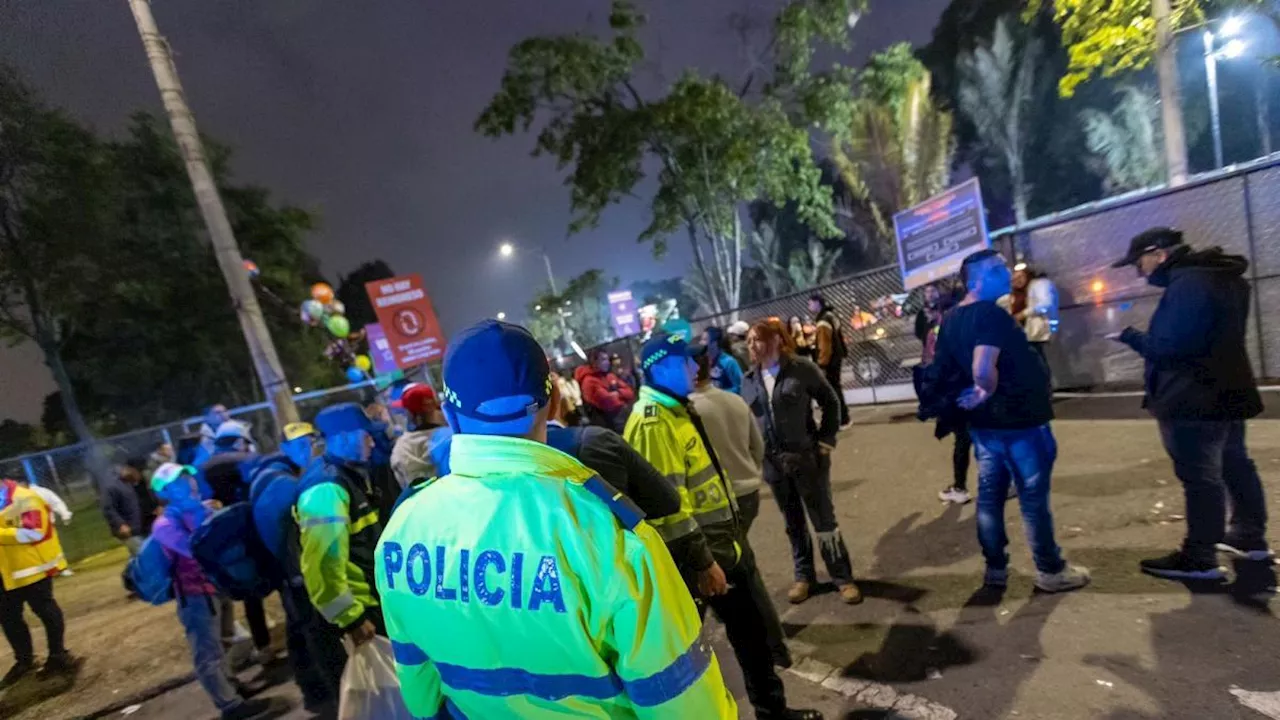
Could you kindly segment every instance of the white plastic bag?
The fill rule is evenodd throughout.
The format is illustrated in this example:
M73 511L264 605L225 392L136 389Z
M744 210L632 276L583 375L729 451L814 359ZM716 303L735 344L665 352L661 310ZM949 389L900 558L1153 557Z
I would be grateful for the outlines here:
M389 639L376 635L372 640L352 650L350 643L346 642L349 658L341 678L339 720L412 720L412 716L405 705L393 662L392 648Z

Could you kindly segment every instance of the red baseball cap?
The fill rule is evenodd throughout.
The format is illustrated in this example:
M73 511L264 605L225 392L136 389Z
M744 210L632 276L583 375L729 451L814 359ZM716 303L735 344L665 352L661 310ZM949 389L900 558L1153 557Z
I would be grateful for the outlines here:
M393 402L393 406L402 408L411 415L424 415L431 406L438 406L437 395L431 387L425 384L413 383L405 387L399 401Z

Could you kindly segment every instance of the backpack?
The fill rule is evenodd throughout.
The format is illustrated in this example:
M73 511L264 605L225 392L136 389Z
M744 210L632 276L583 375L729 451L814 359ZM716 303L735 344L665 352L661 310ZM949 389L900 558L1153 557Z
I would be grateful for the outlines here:
M828 309L818 315L817 321L821 321L825 320L829 323L832 329L832 355L834 359L846 359L849 355L849 349L843 332L841 323L833 310Z
M223 594L235 600L257 599L264 598L279 587L283 580L283 573L277 560L263 544L257 532L251 502L245 501L235 503L218 511L204 520L191 537L191 553L211 583Z
M296 528L293 512L300 493L300 479L294 476L293 464L285 465L279 461L268 460L251 474L249 489L249 502L253 508L255 527L260 529L267 525L285 529L286 536L289 528ZM270 553L281 559L288 556L287 548L271 546L261 529L258 534Z
M162 605L175 598L173 570L172 564L162 545L153 536L144 541L137 555L131 558L126 566L125 577L132 586L130 589L142 599L152 605Z

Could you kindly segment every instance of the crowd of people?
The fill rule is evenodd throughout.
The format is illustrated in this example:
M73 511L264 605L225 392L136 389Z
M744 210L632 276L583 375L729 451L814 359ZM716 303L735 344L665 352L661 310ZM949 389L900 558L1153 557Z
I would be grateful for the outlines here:
M277 592L284 610L288 659L308 710L323 718L337 713L348 654L384 637L399 678L399 698L412 718L565 717L737 718L736 703L700 630L709 611L723 624L757 718L813 720L822 713L789 705L778 671L793 662L748 536L766 485L776 500L792 552L794 580L786 598L802 604L818 583L816 553L844 603L862 601L831 493L831 454L848 416L838 378L846 351L835 312L815 296L812 325L775 318L705 331L697 342L680 334L657 334L643 345L636 368L600 351L570 379L554 373L542 347L521 327L490 319L465 330L448 346L440 391L415 383L393 388L388 406L338 403L282 430L277 453L259 454L251 428L214 405L198 432L140 462L127 463L101 493L103 516L133 557L126 572L131 592L152 603L174 602L200 683L224 719L249 718L280 711L282 701L253 699L261 687L240 683L227 665L227 648L238 639L235 604L241 605L258 664L276 664L262 600ZM1056 293L1033 272L1010 268L998 252L984 249L964 259L957 285L928 287L916 328L925 350L916 377L921 419L936 419L938 436L956 434L955 477L943 500L965 503L969 447L978 459L977 536L986 564L982 585L1002 589L1010 578L1004 507L1015 491L1042 592L1067 592L1087 586L1089 571L1069 564L1055 538L1049 485L1056 456L1051 385L1044 347L1057 322ZM1114 336L1146 361L1146 399L1186 493L1188 534L1180 550L1140 564L1147 574L1176 579L1221 579L1216 553L1269 562L1263 489L1244 445L1244 421L1262 411L1243 341L1249 291L1240 258L1187 246L1178 232L1159 227L1135 238L1121 262L1166 291L1146 332L1129 328ZM72 673L81 661L67 652L51 579L67 568L53 524L53 501L18 482L0 482L0 619L18 662L2 682L9 685L36 667L22 608L29 605L49 634L45 673Z

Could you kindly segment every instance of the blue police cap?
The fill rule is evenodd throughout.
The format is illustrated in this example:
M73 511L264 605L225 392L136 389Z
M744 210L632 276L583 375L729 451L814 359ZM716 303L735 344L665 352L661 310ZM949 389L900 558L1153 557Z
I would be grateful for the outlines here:
M314 420L314 426L321 434L328 437L341 433L362 430L366 432L371 432L372 424L361 406L356 403L349 402L332 405L321 410Z
M654 336L643 345L641 353L641 368L646 372L659 362L668 357L676 357L695 358L705 350L705 346L689 344L681 334L659 334Z
M549 402L552 382L545 352L535 338L523 327L490 319L481 322L465 330L453 339L445 356L443 372L444 380L442 404L452 412L462 425L465 418L489 425L511 424L512 433L524 432L515 426L522 426Z

